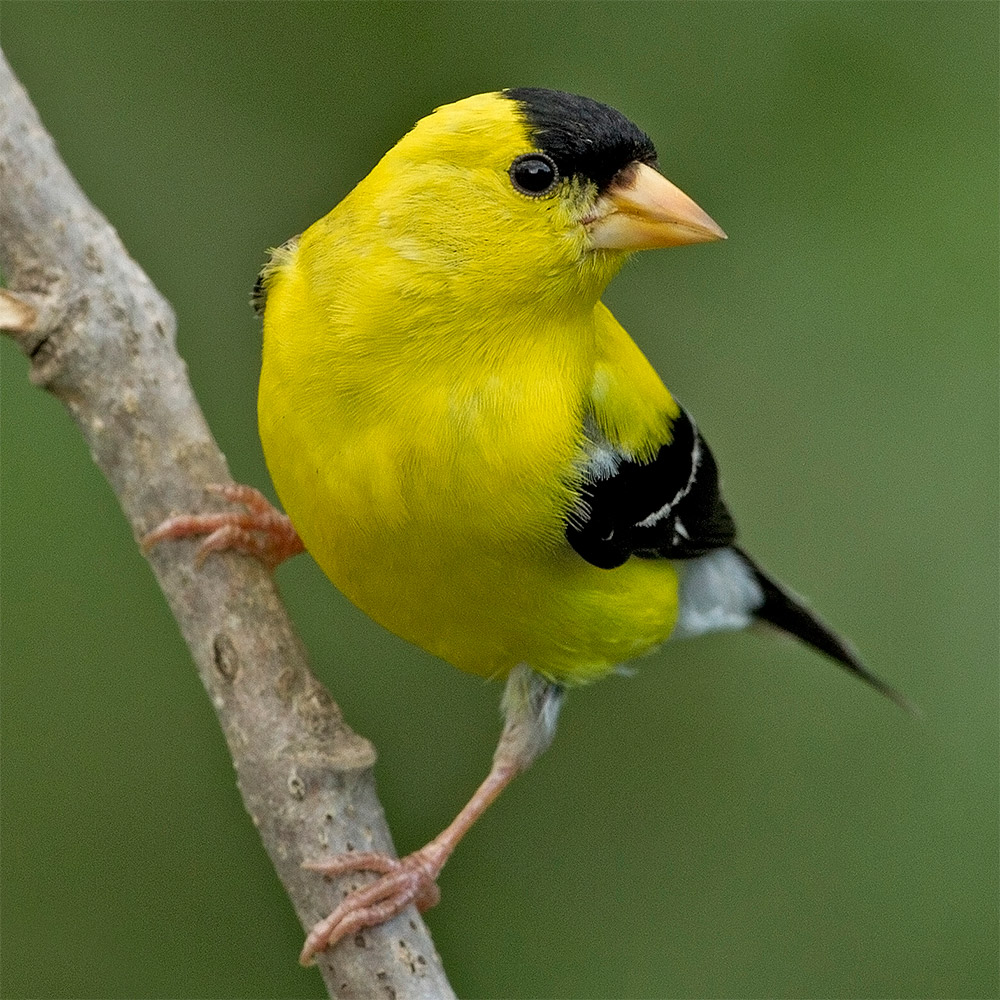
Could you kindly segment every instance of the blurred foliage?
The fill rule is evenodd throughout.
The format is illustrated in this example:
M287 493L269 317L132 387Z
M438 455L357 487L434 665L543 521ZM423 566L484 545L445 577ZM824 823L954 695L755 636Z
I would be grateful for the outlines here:
M995 3L48 4L4 1L1 42L77 178L178 312L180 350L236 479L267 484L254 426L259 331L246 299L265 251L328 211L416 119L438 104L497 87L535 83L588 94L622 109L655 138L665 172L725 226L729 243L640 256L614 284L607 299L712 440L747 546L849 633L874 667L924 707L916 722L804 649L752 633L668 648L644 661L637 675L572 694L553 749L504 797L461 847L442 877L443 902L428 918L456 988L463 997L984 997L997 995L997 20ZM320 978L294 964L302 934L242 809L222 739L175 627L110 493L60 405L27 385L25 360L2 342L3 882L2 992L5 997L320 997ZM486 770L498 728L498 688L461 675L370 624L303 558L280 568L278 580L315 660L352 723L380 747L379 784L399 849L413 849L445 824Z

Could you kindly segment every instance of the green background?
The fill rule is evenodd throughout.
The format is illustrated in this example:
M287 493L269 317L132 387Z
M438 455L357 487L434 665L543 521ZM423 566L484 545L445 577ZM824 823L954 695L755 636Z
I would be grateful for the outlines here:
M2 44L80 182L175 308L192 380L237 480L268 485L254 426L260 331L246 299L265 251L327 212L415 120L435 106L479 91L533 83L584 93L621 108L655 138L664 171L729 231L729 243L640 256L614 283L606 299L711 439L746 546L850 635L873 666L924 708L917 722L808 651L761 634L716 637L668 648L642 662L639 673L571 694L554 746L470 834L442 876L443 903L427 917L456 989L464 997L989 997L997 995L997 5L987 4L55 4L3 2ZM3 359L3 869L2 992L7 997L322 996L320 977L295 964L302 933L242 809L221 736L176 629L111 495L61 406L27 384L25 360L5 341ZM314 661L353 725L379 746L378 782L399 849L413 849L440 830L485 772L498 730L499 688L462 675L368 623L304 557L280 568L277 578Z

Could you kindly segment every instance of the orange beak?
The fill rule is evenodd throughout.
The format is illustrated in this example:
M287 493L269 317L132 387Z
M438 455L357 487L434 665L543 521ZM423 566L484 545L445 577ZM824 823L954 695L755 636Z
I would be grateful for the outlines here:
M635 163L619 172L604 195L599 199L592 214L584 220L593 248L631 250L667 247L726 239L726 234L692 199L649 165Z

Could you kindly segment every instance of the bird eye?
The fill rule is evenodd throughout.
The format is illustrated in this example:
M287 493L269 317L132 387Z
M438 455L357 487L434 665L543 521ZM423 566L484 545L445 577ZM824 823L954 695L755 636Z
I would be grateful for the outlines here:
M522 193L535 197L548 193L555 187L559 179L558 170L553 160L546 155L534 153L520 156L512 163L509 172L513 186Z

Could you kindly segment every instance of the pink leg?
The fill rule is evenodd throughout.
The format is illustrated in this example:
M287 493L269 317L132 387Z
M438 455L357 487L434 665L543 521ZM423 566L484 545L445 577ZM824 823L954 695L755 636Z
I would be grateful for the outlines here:
M164 540L206 536L197 550L196 562L199 566L211 552L232 549L259 559L270 571L288 558L304 551L304 545L287 516L282 514L255 488L239 484L212 485L205 488L228 502L243 505L244 511L194 515L180 515L169 518L141 539L142 550L146 552Z
M391 919L412 903L422 912L437 903L440 894L436 882L437 877L460 840L512 779L524 770L548 745L553 735L562 689L548 682L525 667L518 667L510 676L505 694L506 723L488 776L456 818L445 830L421 849L401 859L378 853L348 853L323 861L307 861L303 867L331 877L357 871L375 871L382 876L370 885L350 893L330 915L315 925L307 937L300 958L302 965L312 964L316 954L348 936Z

